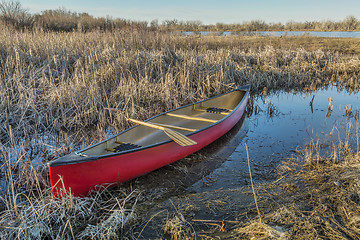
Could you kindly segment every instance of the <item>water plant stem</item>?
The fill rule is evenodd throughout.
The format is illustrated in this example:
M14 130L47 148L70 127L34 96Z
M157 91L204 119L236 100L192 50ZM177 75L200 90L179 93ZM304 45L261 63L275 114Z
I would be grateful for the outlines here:
M247 145L245 142L245 147L247 155L248 164L250 180L253 194L256 207L259 219L259 222L262 223L262 220L260 212L257 201L257 198L254 187L253 180L251 172L250 161L248 149Z

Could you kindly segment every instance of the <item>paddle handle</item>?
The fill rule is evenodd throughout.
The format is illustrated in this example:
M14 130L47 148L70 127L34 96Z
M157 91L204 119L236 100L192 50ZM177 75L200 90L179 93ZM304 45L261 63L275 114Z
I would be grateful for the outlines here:
M153 128L161 130L163 130L166 128L157 125L141 121L129 118L127 120L138 124L141 125L147 126Z

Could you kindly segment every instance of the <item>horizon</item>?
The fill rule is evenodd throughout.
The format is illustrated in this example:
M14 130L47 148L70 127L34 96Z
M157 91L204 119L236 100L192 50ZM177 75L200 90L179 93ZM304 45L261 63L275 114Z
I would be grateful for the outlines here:
M350 0L345 0L340 6L338 0L324 0L314 1L306 0L299 2L294 2L282 0L269 1L263 0L259 0L250 2L245 0L225 0L220 3L213 0L204 1L204 0L193 1L185 0L180 3L173 1L155 0L151 1L139 0L128 2L129 1L104 0L100 2L80 0L75 1L65 0L61 1L61 4L54 0L20 0L21 6L32 14L38 14L46 10L54 10L62 8L72 12L83 13L87 13L95 17L107 17L118 18L136 21L145 21L149 22L156 20L163 22L167 20L190 21L199 21L205 25L212 25L217 23L232 24L247 22L255 20L261 20L267 23L280 23L284 24L288 22L324 21L328 20L333 21L340 21L345 19L349 16L353 16L358 19L360 18L360 1Z

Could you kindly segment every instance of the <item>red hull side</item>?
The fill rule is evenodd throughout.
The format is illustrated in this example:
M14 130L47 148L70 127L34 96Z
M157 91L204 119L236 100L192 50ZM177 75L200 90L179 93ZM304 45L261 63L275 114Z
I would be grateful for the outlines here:
M229 116L219 123L200 132L188 136L199 144L185 147L179 145L172 141L167 143L141 150L109 157L87 162L50 167L50 177L53 188L53 192L56 197L61 197L60 192L65 190L75 196L85 196L98 185L110 185L124 182L147 173L183 158L197 151L213 142L230 130L240 119L244 113L248 100L248 94L238 109L232 112Z

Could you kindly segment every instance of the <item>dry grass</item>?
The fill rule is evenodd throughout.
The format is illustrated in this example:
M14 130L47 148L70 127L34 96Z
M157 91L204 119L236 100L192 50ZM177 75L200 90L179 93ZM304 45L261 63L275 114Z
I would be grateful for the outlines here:
M190 223L189 224L181 213L178 213L172 217L167 219L165 224L164 227L164 232L169 235L172 239L176 240L185 239L194 239L196 235L195 232Z
M278 89L308 91L331 84L337 84L358 92L360 61L358 56L349 56L334 52L291 47L282 47L267 40L272 38L246 37L216 37L180 36L153 32L71 33L19 32L0 26L0 153L0 170L1 212L0 219L1 237L10 236L21 239L41 237L48 238L125 238L131 226L130 222L135 218L134 209L138 195L132 191L106 191L85 199L68 198L62 201L53 200L49 184L46 162L106 137L127 127L126 118L142 119L175 107L224 92L244 84L251 83L254 93L262 91L265 86L270 91ZM120 108L120 113L109 112L105 108Z
M245 37L241 40L242 45L256 47L272 46L277 49L282 49L284 50L291 49L295 50L299 48L303 48L307 51L315 51L320 50L326 52L330 52L343 54L347 54L358 55L360 52L360 39L354 38L324 38L318 37L296 36L272 37L263 37L259 36L257 37Z
M117 131L127 126L125 117L145 118L168 109L203 98L224 92L242 84L251 83L254 90L262 90L264 86L270 89L302 89L313 90L318 87L334 83L358 90L359 86L358 76L360 61L358 57L346 57L336 53L324 52L320 50L310 52L304 49L277 49L270 45L256 47L240 46L244 39L251 41L258 39L235 37L224 38L214 37L190 37L152 33L133 32L129 33L120 32L110 33L68 33L14 32L5 28L1 32L1 53L0 63L3 67L0 76L1 82L0 89L2 101L0 107L2 111L0 133L5 138L6 127L11 125L15 135L35 132L33 130L59 132L99 126L100 130L110 126ZM105 108L117 108L123 111L120 115L106 111Z
M105 35L92 33L88 34L40 34L40 39L38 34L30 33L26 34L15 34L11 38L4 36L3 46L6 54L1 60L5 70L2 74L1 98L5 100L1 106L6 112L1 120L14 128L14 132L33 129L46 130L76 129L98 125L102 127L108 125L124 127L125 123L124 118L131 116L145 118L152 114L156 105L156 113L179 105L222 92L247 82L252 83L254 90L267 86L271 89L288 88L302 88L306 86L312 89L335 80L358 89L357 72L359 68L359 60L355 57L347 59L335 54L321 52L308 52L302 49L292 50L279 50L269 47L262 49L245 49L232 47L233 42L228 43L232 49L211 50L213 38L208 40L208 46L200 48L198 39L180 39L174 44L175 39L168 36L151 36L156 40L153 45L175 45L168 48L152 48L148 42L143 43L145 36L135 34L129 38L135 42L129 42L128 35L117 34ZM123 109L123 114L109 117L109 113L103 109L108 107ZM183 46L185 40L196 46Z

